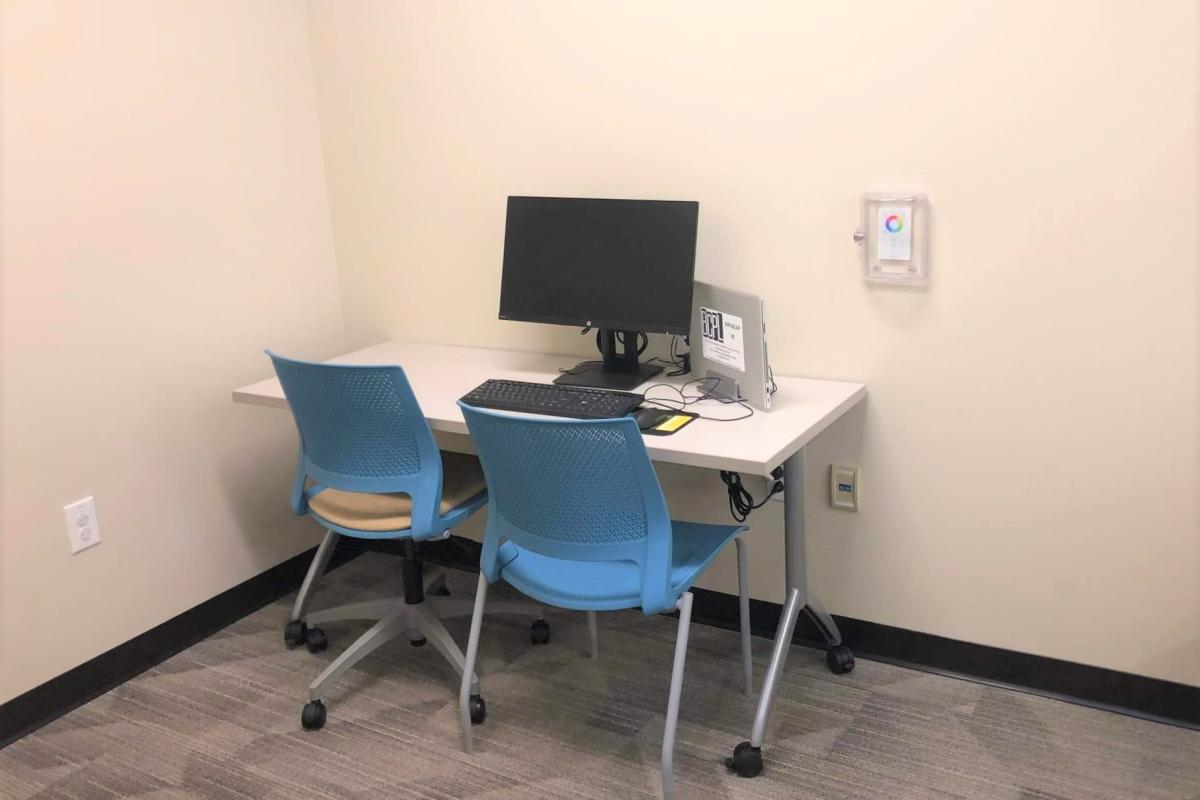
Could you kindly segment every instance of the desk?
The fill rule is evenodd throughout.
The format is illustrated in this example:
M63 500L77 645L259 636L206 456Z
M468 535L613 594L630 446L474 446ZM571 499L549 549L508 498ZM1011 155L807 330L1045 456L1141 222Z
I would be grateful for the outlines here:
M784 494L785 562L787 595L764 680L750 741L751 748L761 748L778 680L784 668L794 628L801 611L810 615L832 649L842 645L837 625L807 588L803 494L804 477L803 448L828 426L867 396L864 384L776 376L779 389L770 412L757 411L751 418L727 424L698 421L669 436L645 437L646 449L655 461L768 476L773 468L783 464L787 489ZM436 432L468 434L466 425L455 400L488 378L549 382L557 376L559 369L576 363L577 357L394 341L390 341L331 359L336 364L401 364L432 429ZM277 408L287 407L279 381L271 378L233 391L233 401ZM742 409L713 405L705 414L736 416ZM662 382L680 385L691 377L655 378L650 383ZM749 769L751 775L761 769L761 758L756 750Z

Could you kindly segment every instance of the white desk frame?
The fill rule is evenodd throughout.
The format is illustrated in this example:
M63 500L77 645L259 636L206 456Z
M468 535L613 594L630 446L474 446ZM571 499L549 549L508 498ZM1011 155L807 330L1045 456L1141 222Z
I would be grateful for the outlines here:
M699 420L670 436L645 438L646 448L654 461L769 476L772 469L783 463L787 489L784 495L785 562L787 594L766 673L749 744L757 750L762 747L776 689L785 666L794 629L801 612L809 614L831 648L843 643L836 623L808 589L805 544L804 493L804 446L867 396L864 384L777 376L778 391L773 409L734 423L724 424ZM574 364L578 357L395 341L389 341L332 359L335 364L400 364L406 373L433 431L467 435L466 425L455 400L488 378L550 382L562 368ZM277 379L270 378L233 391L233 401L277 408L288 407ZM739 416L741 408L706 403L705 416ZM692 377L664 378L649 381L679 385ZM668 392L658 388L650 396L668 396Z

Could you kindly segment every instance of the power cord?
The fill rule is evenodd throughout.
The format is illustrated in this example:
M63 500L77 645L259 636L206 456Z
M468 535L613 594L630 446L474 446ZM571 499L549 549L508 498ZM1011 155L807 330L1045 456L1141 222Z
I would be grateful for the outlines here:
M742 398L725 398L712 395L720 380L716 375L688 381L678 386L672 384L660 383L649 386L642 394L642 403L651 404L668 410L679 411L702 401L711 400L724 405L737 405L747 412L737 417L724 418L707 416L696 414L699 419L717 422L731 422L743 420L753 416L755 410ZM680 397L647 397L649 391L660 387L676 392ZM702 388L700 394L688 394L685 390L694 384L702 386L707 382L712 382L707 388Z
M740 473L728 471L720 471L720 478L726 485L729 497L729 508L732 517L739 523L745 522L751 513L764 505L775 495L784 490L784 472L782 467L777 467L771 472L772 484L766 496L760 501L756 503L753 497L743 485Z
M678 346L680 337L676 335L672 335L670 345L670 363L674 367L673 371L666 373L667 377L676 377L688 374L691 370L690 352L678 353ZM685 335L682 337L685 343L690 347L689 337Z

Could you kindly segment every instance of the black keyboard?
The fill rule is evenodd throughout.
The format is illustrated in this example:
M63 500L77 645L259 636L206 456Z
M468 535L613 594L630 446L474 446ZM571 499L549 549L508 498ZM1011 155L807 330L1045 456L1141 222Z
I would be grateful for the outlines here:
M496 379L489 379L461 398L462 402L474 406L509 411L587 419L611 418L625 416L642 402L642 396L633 393L580 387Z

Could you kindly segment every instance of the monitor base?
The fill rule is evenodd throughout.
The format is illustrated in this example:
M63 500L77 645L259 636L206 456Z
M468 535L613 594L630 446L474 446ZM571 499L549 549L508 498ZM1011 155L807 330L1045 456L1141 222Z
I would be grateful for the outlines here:
M607 367L600 361L584 361L558 376L553 382L559 385L580 386L613 390L628 391L632 390L663 370L661 366L646 364L637 364L634 371Z
M635 331L622 331L600 328L598 332L598 343L603 360L584 361L559 376L553 383L561 385L581 386L626 391L633 389L661 371L663 367L638 362L638 346L639 333Z

